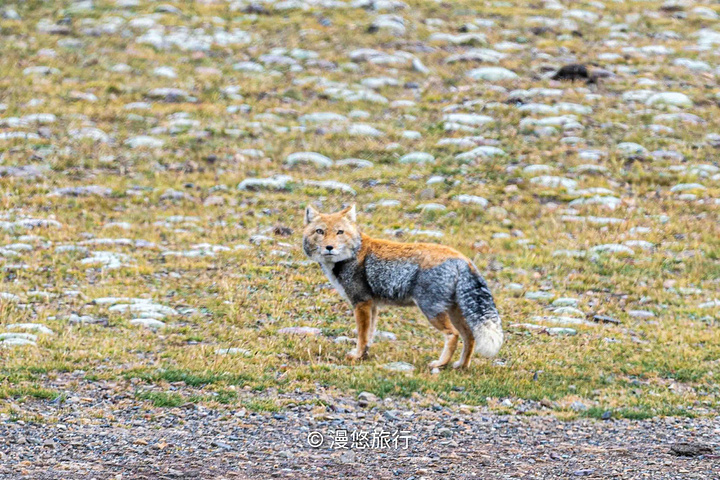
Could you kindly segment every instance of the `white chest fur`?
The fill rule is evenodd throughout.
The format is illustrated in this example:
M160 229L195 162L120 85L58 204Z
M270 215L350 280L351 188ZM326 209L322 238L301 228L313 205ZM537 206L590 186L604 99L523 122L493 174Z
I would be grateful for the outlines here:
M330 263L320 262L320 265L324 273L333 286L336 290L344 299L349 300L344 289L333 272L333 268L334 264Z

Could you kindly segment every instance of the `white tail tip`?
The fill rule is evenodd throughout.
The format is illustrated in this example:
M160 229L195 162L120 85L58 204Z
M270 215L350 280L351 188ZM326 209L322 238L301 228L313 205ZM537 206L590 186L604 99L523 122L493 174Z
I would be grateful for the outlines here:
M503 344L504 340L504 336L501 323L499 318L495 319L487 320L473 328L473 333L475 341L475 346L474 351L487 358L496 356Z

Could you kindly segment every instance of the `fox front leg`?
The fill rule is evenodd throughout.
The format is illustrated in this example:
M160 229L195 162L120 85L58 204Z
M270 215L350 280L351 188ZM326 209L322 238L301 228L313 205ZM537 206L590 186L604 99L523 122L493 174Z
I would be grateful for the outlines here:
M349 352L346 356L349 360L359 360L367 357L367 356L372 324L373 306L372 300L356 304L354 311L358 335L356 349Z
M368 336L368 346L373 344L373 342L377 327L378 313L378 308L376 304L373 304L371 311L371 321L370 328Z

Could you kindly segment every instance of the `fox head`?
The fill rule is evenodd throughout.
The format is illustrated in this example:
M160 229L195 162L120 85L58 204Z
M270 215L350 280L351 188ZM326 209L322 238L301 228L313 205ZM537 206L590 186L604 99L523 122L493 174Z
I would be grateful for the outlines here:
M335 213L323 214L311 206L307 207L305 213L305 226L303 236L303 247L307 256L316 262L335 263L355 257L361 245L361 235L356 223L356 210L354 205Z

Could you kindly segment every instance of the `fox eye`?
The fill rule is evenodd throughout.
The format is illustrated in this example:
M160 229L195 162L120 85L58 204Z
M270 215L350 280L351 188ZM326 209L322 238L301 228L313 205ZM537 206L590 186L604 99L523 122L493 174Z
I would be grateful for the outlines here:
M325 233L324 230L320 229L316 229L316 231L315 232L320 235L323 235Z
M341 235L345 232L342 230L338 230L337 233L339 235Z

